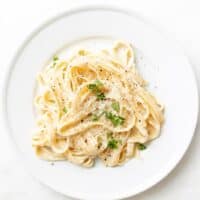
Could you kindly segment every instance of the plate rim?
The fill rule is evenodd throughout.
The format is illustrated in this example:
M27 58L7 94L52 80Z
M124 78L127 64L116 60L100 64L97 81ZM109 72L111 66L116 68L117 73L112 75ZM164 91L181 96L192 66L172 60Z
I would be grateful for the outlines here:
M179 51L184 57L188 62L191 73L195 86L194 90L195 92L195 108L196 106L195 120L192 125L193 128L191 136L178 158L174 159L169 166L164 168L166 170L161 170L151 181L139 188L138 191L133 193L132 190L121 193L120 195L113 198L119 198L119 199L131 197L141 193L151 188L157 184L166 177L173 171L183 158L191 143L195 133L199 116L199 96L198 83L197 78L192 65L189 59L184 50L179 43L179 42L172 38L170 34L165 30L164 30L157 25L156 26L149 20L144 17L133 9L124 8L114 5L107 5L95 4L97 5L75 6L74 8L68 9L62 12L51 17L32 30L25 38L21 43L13 55L11 60L5 71L2 83L1 94L1 102L2 110L1 114L3 123L3 128L7 134L12 144L12 148L16 150L16 155L22 162L24 166L27 166L26 161L22 159L22 154L12 135L13 135L9 125L8 115L7 108L7 90L9 85L11 74L17 60L21 53L26 47L27 44L41 31L46 27L52 23L64 17L70 16L81 12L94 11L113 11L117 13L121 13L137 19L142 22L146 25L151 27L151 28L165 37L170 41L172 41L175 46L178 47ZM38 177L34 173L33 175L28 167L25 167L25 170L36 180L55 191L70 197L77 198L85 199L89 199L92 197L86 193L83 198L78 192L77 195L70 193L70 191L66 191L66 194L53 187L45 182L45 183Z

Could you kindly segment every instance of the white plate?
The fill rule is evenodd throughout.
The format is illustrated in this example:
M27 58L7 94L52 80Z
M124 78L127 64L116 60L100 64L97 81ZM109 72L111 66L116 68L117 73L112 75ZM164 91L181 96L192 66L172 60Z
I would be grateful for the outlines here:
M111 199L127 197L138 193L145 190L158 182L170 172L180 160L191 142L197 120L198 108L198 99L196 83L194 77L191 67L187 59L183 54L181 49L171 41L142 20L129 12L114 8L91 7L74 10L57 17L42 26L33 33L26 41L20 49L14 59L10 67L5 84L3 101L4 109L4 117L10 134L18 148L23 161L34 176L42 182L57 191L70 196L82 199ZM133 159L121 167L111 168L107 168L98 162L95 167L90 169L82 168L66 162L61 162L57 163L53 166L48 162L42 161L37 158L34 153L31 146L31 140L32 130L35 125L34 119L33 100L36 75L50 58L56 53L62 56L70 50L76 47L82 45L92 49L96 49L110 45L114 39L123 39L132 43L137 48L137 60L141 74L150 82L150 88L165 105L166 109L165 116L166 120L160 137L149 145L148 149L142 152L140 158Z

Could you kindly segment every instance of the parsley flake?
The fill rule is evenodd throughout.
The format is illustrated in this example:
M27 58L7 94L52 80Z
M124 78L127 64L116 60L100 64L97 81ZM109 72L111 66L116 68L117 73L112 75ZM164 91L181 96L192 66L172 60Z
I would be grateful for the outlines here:
M138 149L141 150L145 150L147 148L144 144L140 143L138 143Z
M57 61L59 59L58 56L55 55L53 58L53 61Z
M114 110L118 112L119 112L120 108L120 106L118 102L113 102L111 105L111 106L113 109Z
M110 120L115 127L119 125L122 125L124 122L125 120L126 119L120 116L118 116L114 114L111 112L105 112L105 114L106 118Z
M104 93L100 92L102 93L97 93L96 96L97 96L97 100L105 100L105 96Z
M63 109L63 112L67 113L67 110L65 106Z
M92 120L93 121L98 121L99 117L98 115L94 114L93 113Z
M105 95L101 90L103 86L103 83L98 80L95 80L97 81L93 81L95 82L88 85L88 89L89 89L97 96L97 100L104 100L105 99Z
M107 147L111 149L117 149L118 147L118 141L114 139L112 139L108 141L108 143Z
M103 87L103 83L101 81L97 80L95 80L94 84L95 84L99 87Z

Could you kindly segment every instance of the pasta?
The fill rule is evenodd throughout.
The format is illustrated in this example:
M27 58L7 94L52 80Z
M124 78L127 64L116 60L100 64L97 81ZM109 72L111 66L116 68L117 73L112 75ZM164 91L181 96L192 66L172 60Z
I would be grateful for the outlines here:
M102 50L96 53L81 49L67 60L62 60L55 56L52 61L38 76L39 91L35 99L35 105L37 112L37 127L34 135L32 139L32 144L36 153L40 158L53 161L62 160L67 160L75 164L87 167L91 167L95 164L95 159L98 158L107 166L111 167L121 165L126 161L137 155L138 151L146 148L145 143L158 137L163 121L163 106L157 102L154 96L147 91L146 87L146 83L139 74L135 66L135 56L132 46L122 41L118 41L109 49Z

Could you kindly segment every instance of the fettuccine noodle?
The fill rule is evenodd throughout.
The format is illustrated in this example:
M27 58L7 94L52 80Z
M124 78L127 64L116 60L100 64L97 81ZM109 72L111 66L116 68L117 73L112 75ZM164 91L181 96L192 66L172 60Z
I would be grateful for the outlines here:
M82 166L89 167L93 166L96 158L100 158L106 166L116 166L121 164L135 156L139 149L146 148L143 144L158 137L163 121L163 107L157 101L154 96L147 91L146 87L146 83L138 73L135 67L135 57L133 49L130 45L124 42L116 41L112 48L99 51L98 53L90 52L84 49L78 50L73 56L66 60L61 60L55 56L50 66L49 64L39 75L38 78L39 91L35 99L35 105L37 112L37 129L32 139L32 144L35 149L36 153L40 158L53 161L62 160L67 160L71 162Z

